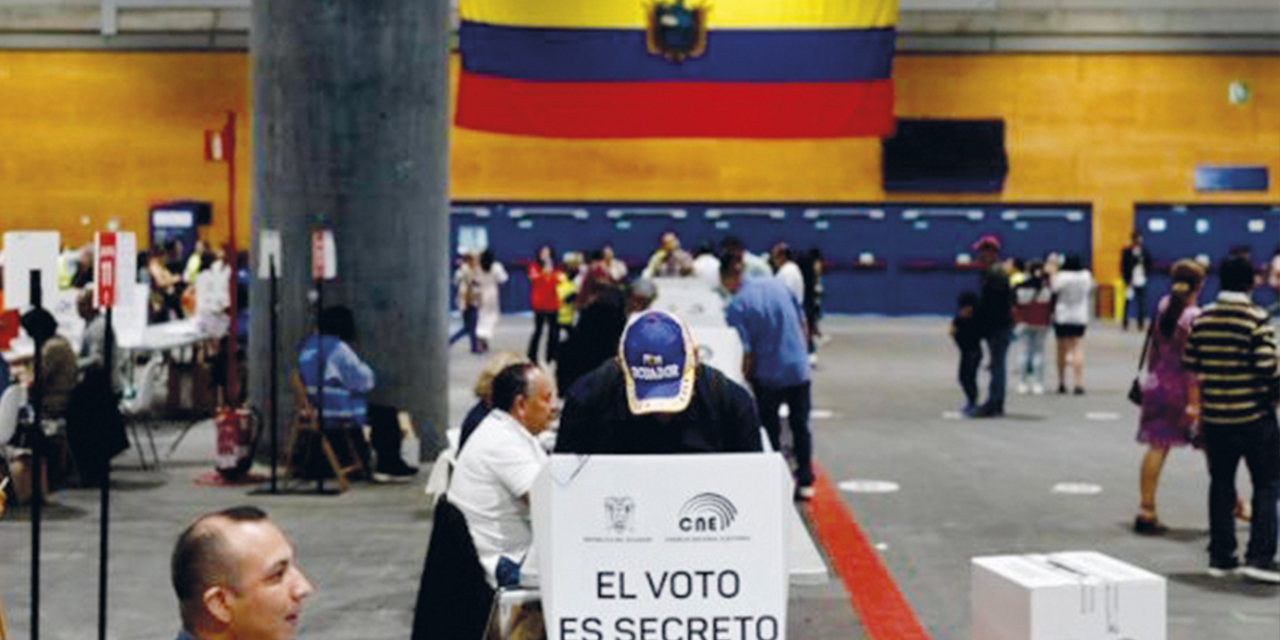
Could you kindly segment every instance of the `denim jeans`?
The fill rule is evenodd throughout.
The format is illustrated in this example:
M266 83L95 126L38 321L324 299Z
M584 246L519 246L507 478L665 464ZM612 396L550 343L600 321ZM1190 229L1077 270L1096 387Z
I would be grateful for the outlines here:
M1249 472L1253 490L1249 540L1245 556L1246 564L1260 565L1274 560L1277 549L1277 493L1280 482L1280 435L1274 410L1260 420L1244 425L1205 425L1204 432L1210 475L1209 506L1210 532L1210 556L1213 561L1224 562L1233 557L1237 547L1233 510L1237 499L1235 481L1237 468L1242 457Z
M1022 357L1018 367L1021 374L1020 381L1025 384L1044 384L1044 350L1049 327L1036 327L1023 325L1019 331L1022 344Z
M530 361L537 363L538 343L542 335L544 324L547 330L545 353L547 362L555 361L559 342L559 330L558 311L534 311L535 330L530 340L527 354Z
M1145 285L1141 287L1130 287L1133 293L1131 299L1127 299L1125 303L1125 307L1122 315L1123 319L1123 326L1126 330L1129 325L1129 318L1131 310L1136 318L1139 329L1143 328L1146 320L1147 311L1146 292L1147 288Z
M460 339L465 336L469 336L471 353L479 353L478 347L476 331L478 312L478 307L466 307L462 312L463 326L450 337L449 344L450 346Z
M978 346L974 348L962 348L960 352L960 361L958 375L958 380L966 399L966 408L971 409L977 406L979 393L977 379L982 357L982 348Z
M789 412L789 425L792 436L793 451L797 465L796 478L797 484L804 486L812 485L814 481L811 459L812 455L812 441L809 423L809 418L811 407L811 383L807 382L800 385L785 387L772 387L755 383L754 389L760 419L765 429L774 450L780 451L781 424L778 411L781 404L786 402Z
M1006 329L997 331L983 338L987 345L990 361L990 381L987 401L983 405L985 410L1002 412L1004 408L1007 382L1007 355L1012 334L1010 330Z

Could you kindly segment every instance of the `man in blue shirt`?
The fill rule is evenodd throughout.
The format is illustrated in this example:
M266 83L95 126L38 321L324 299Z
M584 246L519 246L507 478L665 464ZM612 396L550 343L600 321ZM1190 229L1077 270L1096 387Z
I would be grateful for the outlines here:
M351 345L355 340L356 329L352 310L343 306L324 308L319 319L319 335L312 334L305 338L299 350L297 370L311 407L316 407L319 400L323 402L323 429L361 429L366 423L371 426L370 441L377 456L377 467L373 475L376 482L406 482L419 470L406 464L400 456L401 434L395 408L382 405L368 405L367 396L376 384L373 369L359 357ZM320 382L321 374L320 357L324 357L322 386ZM360 458L367 459L367 451L359 451ZM363 435L356 440L358 446L363 444Z
M807 500L812 497L814 478L811 464L812 442L808 423L811 404L811 378L804 311L799 300L779 281L773 278L744 278L742 260L723 259L720 271L721 284L733 296L725 309L727 322L738 331L744 346L743 372L754 391L760 418L775 450L780 450L780 433L779 406L785 403L789 410L789 421L796 464L796 500Z

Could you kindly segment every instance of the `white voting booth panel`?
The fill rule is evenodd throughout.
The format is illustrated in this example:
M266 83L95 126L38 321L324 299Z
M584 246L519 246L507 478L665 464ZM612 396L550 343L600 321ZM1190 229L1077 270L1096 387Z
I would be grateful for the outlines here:
M694 326L690 328L698 348L699 361L714 367L738 384L747 386L742 367L744 351L741 339L736 329L725 327Z
M716 290L703 281L691 278L659 278L653 280L658 294L649 308L671 313L682 319L692 329L698 327L723 327L727 326L724 314L725 301Z
M716 637L731 640L772 640L785 638L788 586L786 509L791 509L791 483L782 458L775 454L723 454L702 456L552 456L534 486L532 501L534 534L548 639L555 640Z
M1166 580L1162 577L1097 552L1077 551L1038 555L997 556L973 558L971 562L971 640L1166 640Z

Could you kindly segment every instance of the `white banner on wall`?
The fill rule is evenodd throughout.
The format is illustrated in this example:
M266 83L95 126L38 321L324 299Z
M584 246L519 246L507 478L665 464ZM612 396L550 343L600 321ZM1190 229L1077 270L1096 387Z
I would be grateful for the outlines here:
M658 456L552 456L533 490L534 527L548 637L553 640L616 640L706 638L733 640L779 640L786 637L787 580L787 509L792 509L790 480L781 457L774 453Z

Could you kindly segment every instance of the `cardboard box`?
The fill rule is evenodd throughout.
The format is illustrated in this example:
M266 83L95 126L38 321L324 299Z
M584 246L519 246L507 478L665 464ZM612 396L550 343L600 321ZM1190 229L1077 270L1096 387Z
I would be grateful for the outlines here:
M1041 555L979 557L971 560L971 640L1166 640L1166 580L1162 577L1097 552L1075 551Z

